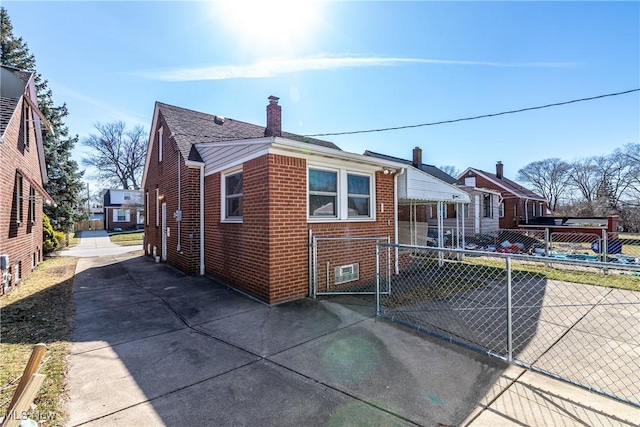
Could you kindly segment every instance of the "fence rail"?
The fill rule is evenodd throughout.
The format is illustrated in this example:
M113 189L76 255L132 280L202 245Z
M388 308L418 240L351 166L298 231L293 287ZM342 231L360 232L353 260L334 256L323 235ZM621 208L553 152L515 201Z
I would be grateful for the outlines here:
M395 275L383 268L377 272L380 283L389 283L389 294L378 293L375 299L378 315L517 365L532 369L635 405L640 406L640 328L640 266L635 264L534 256L512 253L499 253L378 243L378 255L391 249L399 251L399 274Z
M443 228L442 248L461 249L513 254L524 254L576 260L609 262L640 265L640 233L610 232L596 228L591 232L550 232L546 230L520 229L501 229L481 230L477 232L466 230L464 236L460 235L455 228ZM427 241L427 246L438 247L438 227L426 227L426 235L418 241Z

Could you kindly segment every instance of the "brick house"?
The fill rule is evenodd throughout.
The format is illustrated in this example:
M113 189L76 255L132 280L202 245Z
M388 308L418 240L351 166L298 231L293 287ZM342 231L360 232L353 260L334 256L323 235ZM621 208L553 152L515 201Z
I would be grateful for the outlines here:
M143 190L106 189L101 192L100 197L102 201L102 210L104 222L104 229L111 230L118 228L122 230L130 230L142 228L144 223L144 215Z
M42 126L51 127L37 107L36 89L33 74L2 65L0 79L2 83L0 90L0 175L0 218L0 253L2 257L2 277L10 280L3 280L1 293L26 278L42 259L43 236L42 213L43 203L53 203L51 196L44 190L43 185L47 180L43 143Z
M466 186L478 188L487 188L499 191L501 199L498 208L499 227L502 229L509 229L518 228L518 224L528 224L533 218L546 216L547 212L548 204L545 198L528 189L505 177L503 171L504 166L502 162L498 161L496 165L496 172L492 173L473 168L467 168L457 179Z
M333 143L284 132L281 128L281 108L276 97L269 97L265 127L156 102L153 117L143 178L145 214L145 251L159 261L165 261L188 274L207 274L272 305L308 295L310 257L309 252L310 235L329 237L349 236L354 237L388 236L391 241L396 241L397 227L396 193L397 177L403 173L405 165L390 161L342 151ZM353 251L354 262L370 262L358 259L357 251Z

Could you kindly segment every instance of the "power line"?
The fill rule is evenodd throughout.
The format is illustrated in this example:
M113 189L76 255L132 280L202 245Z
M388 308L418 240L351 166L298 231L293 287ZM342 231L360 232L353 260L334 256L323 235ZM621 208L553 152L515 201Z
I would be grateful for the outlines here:
M315 137L332 136L358 134L366 133L381 132L414 128L466 121L517 113L553 107L603 98L617 96L639 91L640 89L633 89L625 91L601 95L592 97L584 98L538 106L489 114L475 116L450 120L410 125L375 129L351 131L326 133L311 134L302 136L309 137Z

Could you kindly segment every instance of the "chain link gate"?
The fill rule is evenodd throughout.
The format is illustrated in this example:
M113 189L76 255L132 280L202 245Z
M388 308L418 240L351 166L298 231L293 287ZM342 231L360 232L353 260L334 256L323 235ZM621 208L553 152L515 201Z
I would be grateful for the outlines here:
M392 259L394 252L390 247L386 247L380 255L376 257L377 243L390 243L390 237L318 237L310 234L309 285L309 295L314 298L318 295L363 294L376 295L376 271L384 268L386 280L380 284L380 291L384 294L389 292L390 287Z
M640 407L640 265L617 263L597 263L574 260L437 248L379 244L381 253L389 247L399 250L399 273L391 278L390 294L376 296L378 315L449 341L503 360L583 387ZM387 282L386 271L380 271L380 283Z

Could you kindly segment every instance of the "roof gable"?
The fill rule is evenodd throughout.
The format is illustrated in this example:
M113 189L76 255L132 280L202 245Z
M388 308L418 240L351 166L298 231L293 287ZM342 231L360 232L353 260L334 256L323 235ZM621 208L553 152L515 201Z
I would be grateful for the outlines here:
M542 201L546 201L546 199L532 191L505 177L499 178L493 173L469 167L460 175L459 179L464 179L470 171L483 177L505 191L510 193L519 198L524 199L533 199Z
M174 141L184 160L187 161L202 162L202 158L194 144L213 143L232 141L260 139L265 137L265 127L233 119L201 112L171 105L156 101L153 122L151 127L143 180L143 186L146 179L146 174L150 161L151 146L155 130L160 117L166 122L168 129L165 129L164 135ZM341 150L333 143L287 132L282 132L282 138L326 148Z

